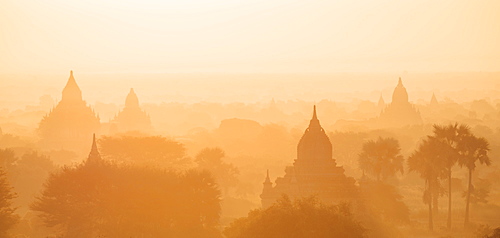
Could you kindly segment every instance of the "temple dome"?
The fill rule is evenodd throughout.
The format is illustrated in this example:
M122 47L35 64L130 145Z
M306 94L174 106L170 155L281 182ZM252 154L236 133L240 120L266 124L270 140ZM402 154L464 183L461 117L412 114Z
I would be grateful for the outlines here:
M138 98L133 89L134 88L131 88L129 93L126 98L125 105L126 108L139 108L139 102Z
M70 71L70 76L66 85L62 92L62 101L82 101L82 93L75 80L73 76L73 71Z
M401 78L399 78L398 84L395 89L393 93L392 99L392 103L395 104L401 104L408 103L408 94L404 86L403 86Z
M306 161L310 162L315 161L323 161L332 159L332 145L329 139L324 130L321 126L317 118L316 111L316 107L314 106L312 119L310 121L309 127L306 129L304 134L300 140L297 149L297 161Z

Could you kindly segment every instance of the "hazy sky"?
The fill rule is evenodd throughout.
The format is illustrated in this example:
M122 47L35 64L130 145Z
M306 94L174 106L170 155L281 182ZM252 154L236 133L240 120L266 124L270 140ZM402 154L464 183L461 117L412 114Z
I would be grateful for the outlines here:
M320 72L324 73L341 72L431 72L500 71L500 0L403 1L382 0L372 1L321 1L317 0L301 1L258 0L246 1L222 0L207 1L199 0L88 0L84 1L68 0L2 0L0 10L0 74L66 74L71 69L81 73L173 73L192 72L303 73Z

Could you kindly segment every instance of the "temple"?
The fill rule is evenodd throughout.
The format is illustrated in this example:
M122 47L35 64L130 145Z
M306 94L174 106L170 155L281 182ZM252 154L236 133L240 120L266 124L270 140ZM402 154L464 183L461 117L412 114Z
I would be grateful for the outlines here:
M137 131L145 133L148 133L152 131L152 127L151 123L150 118L140 107L138 98L136 94L132 88L126 98L125 102L125 106L123 110L115 117L112 123L113 125L113 132L124 132Z
M287 166L285 170L285 175L276 179L274 187L269 176L269 172L267 173L261 198L263 208L269 207L280 197L285 194L292 198L297 198L311 196L315 196L323 202L328 203L337 203L342 201L353 200L356 196L355 179L345 176L343 168L337 165L332 156L332 145L324 130L321 126L316 114L316 107L314 106L312 118L308 127L299 142L297 149L297 158L292 166Z
M101 156L98 150L96 140L95 134L93 134L93 139L92 143L91 150L87 159L85 162L87 164L93 164L100 163L102 160Z
M431 106L435 106L439 105L439 102L438 102L436 97L434 93L433 93L431 98L430 103Z
M395 89L392 96L392 101L382 112L379 118L379 125L384 127L388 126L393 127L399 127L409 125L422 124L422 119L419 112L417 110L408 100L408 94L405 87L403 85L401 78L399 78L398 84Z
M377 110L378 108L381 112L386 106L385 102L382 96L381 94L379 100L377 104Z
M95 132L99 131L100 125L100 119L82 98L82 93L75 80L73 75L73 71L70 71L70 76L67 83L62 92L62 99L41 121L39 125L38 131L41 138L40 145L45 149L59 149L68 150L80 153L86 151L86 144Z

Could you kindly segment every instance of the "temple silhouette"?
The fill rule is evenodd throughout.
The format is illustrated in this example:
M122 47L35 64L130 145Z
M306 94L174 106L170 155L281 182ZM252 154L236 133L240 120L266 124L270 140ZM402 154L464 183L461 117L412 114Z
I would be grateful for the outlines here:
M43 117L39 125L38 132L41 138L40 145L45 149L60 149L74 151L79 153L83 152L87 149L85 145L92 137L93 133L99 131L100 125L100 119L90 107L86 103L82 98L82 93L75 80L73 75L73 71L70 71L70 76L67 83L62 92L62 99L47 115Z
M394 90L392 97L392 101L382 112L379 118L379 124L382 126L398 127L402 126L418 124L422 124L422 119L420 114L417 110L408 100L408 94L405 87L403 85L401 78L399 78L398 84Z
M291 198L297 198L311 196L317 196L322 202L329 203L335 203L356 198L356 188L354 179L346 176L342 167L337 165L335 160L332 156L332 145L324 130L321 126L316 114L316 107L314 106L312 118L308 127L305 131L297 146L297 157L292 166L287 166L285 170L285 175L276 179L274 187L270 179L268 171L264 184L263 190L261 195L262 207L266 208L270 206L285 193Z
M148 133L152 131L152 127L150 118L147 113L140 108L139 101L137 96L132 87L129 93L126 98L125 102L125 106L123 110L119 112L112 122L111 129L111 133L137 131L145 133Z

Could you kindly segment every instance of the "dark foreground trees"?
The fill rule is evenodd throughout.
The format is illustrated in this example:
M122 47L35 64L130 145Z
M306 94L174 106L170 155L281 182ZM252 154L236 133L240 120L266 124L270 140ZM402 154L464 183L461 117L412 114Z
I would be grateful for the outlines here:
M435 192L440 183L438 178L446 176L446 171L442 168L445 168L446 159L441 152L444 145L443 142L433 137L428 137L424 140L423 140L417 149L408 159L408 163L409 171L416 171L425 182L425 188L423 198L424 203L429 205L429 230L433 230L433 213L432 204L433 196L438 196Z
M476 167L476 162L490 166L491 161L488 156L489 144L484 138L474 136L466 125L455 124L451 124L447 126L434 125L434 134L424 139L416 150L408 159L409 170L418 172L425 181L426 187L424 195L424 203L429 202L429 229L433 230L432 219L432 208L431 203L433 196L437 196L436 190L440 185L440 179L448 179L448 192L449 200L447 226L449 230L451 227L451 175L452 168L457 162L461 167L465 167L469 170L465 215L465 227L469 222L469 207L471 192L473 190L472 177L472 173Z
M257 209L250 212L247 217L237 219L231 223L232 224L223 231L227 238L252 238L257 237L261 238L272 237L314 237L318 238L325 237L336 237L353 238L364 237L365 230L353 217L348 206L345 204L330 206L322 204L315 198L310 198L299 200L293 202L286 196L280 199L273 205L267 209Z
M12 199L16 196L12 191L12 186L11 188L7 181L6 175L1 166L0 167L0 238L8 237L7 233L9 229L13 227L16 223L19 218L14 214L14 210L15 210L12 206Z
M207 172L190 171L182 173L178 173L128 166L119 166L100 160L88 160L77 167L66 167L50 176L41 195L31 208L38 212L46 225L57 229L62 237L217 237L221 234L217 230L220 208L220 193L211 175Z
M466 135L458 144L458 148L461 156L458 161L461 166L465 166L468 170L469 174L468 179L468 186L466 198L466 203L465 218L464 225L467 226L469 225L469 208L471 191L473 190L472 177L472 173L476 167L476 162L490 166L491 162L488 156L489 147L489 143L485 139L481 137L477 137L473 135Z

